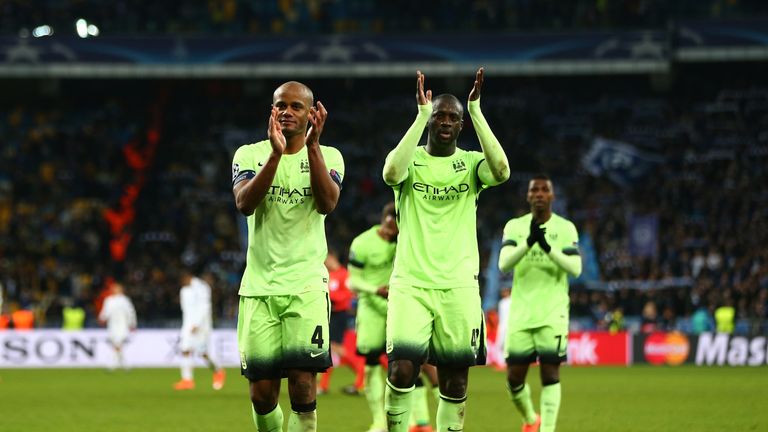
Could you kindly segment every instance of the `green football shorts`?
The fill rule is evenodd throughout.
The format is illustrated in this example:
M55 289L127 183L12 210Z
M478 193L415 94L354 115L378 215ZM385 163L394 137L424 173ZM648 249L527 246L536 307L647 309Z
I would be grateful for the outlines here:
M515 330L507 333L505 344L507 356L506 360L508 365L521 364L529 364L534 362L538 359L543 364L558 364L567 361L568 324L566 319L565 324L560 323L553 325L548 325L535 328Z
M246 297L240 296L237 334L241 365L241 374L252 381L285 377L288 369L296 369L321 372L331 367L329 329L330 301L326 291L311 291L296 295Z
M387 308L387 300L372 294L366 294L365 296L361 296L357 306L356 324L357 350L358 354L365 356L370 355L381 355L385 351Z
M386 338L386 351L390 361L409 360L418 365L426 361L436 366L455 367L466 367L485 364L486 348L484 319L478 287L455 289L427 289L404 285L391 285L389 293Z

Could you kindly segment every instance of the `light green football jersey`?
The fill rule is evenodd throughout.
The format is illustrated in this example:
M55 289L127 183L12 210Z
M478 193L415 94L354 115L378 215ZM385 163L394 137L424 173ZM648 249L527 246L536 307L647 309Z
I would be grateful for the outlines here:
M567 272L558 266L536 243L523 257L514 268L509 317L509 329L513 330L534 328L568 321L569 307L569 285ZM578 233L573 223L568 220L553 213L550 219L543 226L546 230L546 239L552 249L558 249L567 254L578 254ZM503 237L505 245L516 245L525 242L529 234L532 215L530 213L509 221L504 228Z
M372 286L379 287L388 285L392 271L396 247L396 243L387 241L377 234L380 225L375 225L354 239L350 247L348 268L350 273L350 277L360 277L363 281ZM387 304L386 299L374 293L359 292L360 301L370 303L379 310L386 310Z
M327 290L328 273L324 263L327 253L327 247L324 224L325 216L317 212L310 184L310 172L306 146L297 153L282 155L273 181L264 199L256 208L253 214L247 217L248 233L248 245L245 270L239 292L241 296L288 295L317 290ZM268 139L260 142L241 146L236 152L233 159L233 186L240 181L255 177L273 150ZM331 176L340 184L344 171L344 163L340 152L334 148L321 146L321 151Z
M418 146L406 178L401 184L393 185L400 232L391 284L402 284L431 289L464 288L478 286L479 260L476 226L476 210L479 193L488 186L482 184L478 176L478 166L484 159L483 153L473 151L466 151L457 148L453 155L446 157L438 157L428 154L424 146Z

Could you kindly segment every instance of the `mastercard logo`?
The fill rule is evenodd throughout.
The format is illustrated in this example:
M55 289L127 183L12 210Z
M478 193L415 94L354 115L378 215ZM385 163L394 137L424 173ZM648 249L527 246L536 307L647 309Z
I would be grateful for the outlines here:
M667 364L668 365L678 365L684 363L688 357L690 350L690 344L688 338L684 334L677 332L666 333L660 332L650 334L646 339L644 346L644 354L647 361L652 364L657 365Z

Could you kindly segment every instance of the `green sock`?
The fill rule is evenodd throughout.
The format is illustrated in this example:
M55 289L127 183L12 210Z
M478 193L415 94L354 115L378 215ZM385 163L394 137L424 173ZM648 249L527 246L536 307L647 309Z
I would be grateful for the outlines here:
M284 416L279 404L272 411L264 415L258 415L252 405L252 414L254 423L258 432L282 432Z
M540 432L554 432L560 405L561 397L561 386L559 382L558 383L544 386L542 388L540 400L540 404L542 423L541 422Z
M414 387L403 389L395 387L387 379L387 384L385 390L385 403L384 407L387 418L388 432L407 432L409 427L409 421L411 406L411 398Z
M288 421L288 432L316 432L317 428L317 410L312 410L314 411L298 413L292 410Z
M433 396L436 403L439 403L440 399L440 390L438 386L436 386L432 388L432 390Z
M412 412L410 425L424 426L430 424L429 411L427 397L427 392L425 386L419 386L414 389L412 398Z
M520 414L522 415L524 423L531 424L536 421L536 413L533 406L530 388L526 383L519 389L511 389L507 383L507 387L512 400Z
M466 403L466 397L459 399L451 398L441 394L441 399L439 402L437 412L437 431L443 431L447 430L454 431L463 431Z
M387 424L386 417L384 413L383 399L384 395L384 381L380 365L376 366L369 366L365 365L364 391L373 419L372 428L376 428L385 429Z

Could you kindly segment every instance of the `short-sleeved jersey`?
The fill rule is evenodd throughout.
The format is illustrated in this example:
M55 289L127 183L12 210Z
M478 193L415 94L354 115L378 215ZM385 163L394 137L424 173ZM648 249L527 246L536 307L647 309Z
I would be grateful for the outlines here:
M123 294L114 294L107 297L104 302L99 315L99 320L106 321L108 331L112 332L125 333L131 329L136 327L137 321L135 309L130 299Z
M390 242L380 237L377 232L381 225L375 225L356 237L351 243L349 255L349 266L360 269L360 275L364 281L374 286L379 287L388 285L392 271L397 242ZM374 303L382 309L386 309L386 299L374 293L360 292L359 298Z
M431 156L423 146L419 146L409 167L406 179L398 185L393 185L399 227L400 231L391 283L408 285L430 289L446 289L478 286L479 258L476 227L476 211L478 195L486 186L482 184L478 176L478 166L485 158L480 152L457 149L453 155L446 157Z
M514 268L509 317L509 331L521 329L534 328L568 319L569 301L569 285L567 272L558 266L540 247L537 243L527 252ZM559 249L568 254L578 252L578 233L573 223L568 220L553 213L550 219L543 226L546 230L546 240L553 249ZM504 228L503 237L505 244L521 244L526 241L529 234L532 215L530 213L509 221Z
M256 208L253 214L247 217L248 231L248 246L245 269L239 292L240 296L293 295L308 291L321 290L327 291L328 273L324 263L327 253L324 221L326 216L317 212L310 182L310 170L306 146L298 152L282 156L272 183L263 200ZM272 150L269 139L257 143L241 146L236 152L233 159L233 186L242 180L254 177L267 160ZM343 177L344 165L340 152L335 148L320 146L324 160L332 178L340 185Z
M180 304L182 312L182 328L189 329L196 327L203 329L210 329L212 326L212 312L211 289L210 285L200 278L193 277L188 285L181 288L180 293Z

